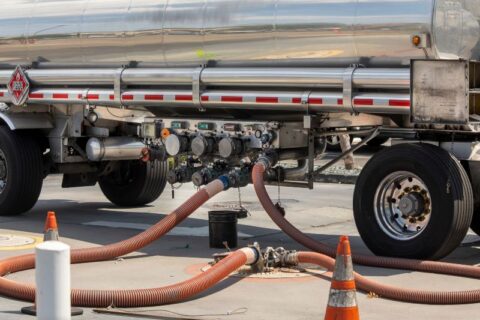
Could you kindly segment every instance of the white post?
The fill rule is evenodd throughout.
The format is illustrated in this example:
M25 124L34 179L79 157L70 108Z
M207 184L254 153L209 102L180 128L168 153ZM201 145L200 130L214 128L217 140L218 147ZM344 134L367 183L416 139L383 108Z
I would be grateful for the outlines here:
M36 270L35 274L37 290L36 291L36 298L37 318L40 320L67 320L71 319L70 266L70 247L63 243L56 241L47 241L36 246Z

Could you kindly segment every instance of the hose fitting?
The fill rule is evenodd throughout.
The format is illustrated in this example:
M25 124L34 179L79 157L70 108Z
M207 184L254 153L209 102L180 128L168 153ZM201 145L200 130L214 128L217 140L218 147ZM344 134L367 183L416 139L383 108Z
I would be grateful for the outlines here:
M256 164L261 164L264 166L265 170L267 170L273 167L278 163L279 158L278 153L272 150L268 150L258 157Z

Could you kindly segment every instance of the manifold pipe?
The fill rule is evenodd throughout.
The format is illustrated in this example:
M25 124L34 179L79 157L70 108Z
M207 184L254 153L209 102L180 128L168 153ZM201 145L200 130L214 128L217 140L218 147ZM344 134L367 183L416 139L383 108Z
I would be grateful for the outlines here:
M304 159L300 159L302 160L298 160L298 166L294 168L288 168L284 169L284 174L285 180L301 180L303 181L308 170L308 160Z
M336 253L335 249L315 240L302 232L285 219L282 214L274 204L269 196L264 184L264 173L275 161L266 157L261 157L253 169L252 174L252 179L256 194L260 202L267 213L280 229L300 244L316 252L321 253L330 257L335 257ZM426 272L459 276L480 279L480 268L464 265L440 262L394 258L359 255L352 255L353 261L358 264L368 266L395 269L402 269ZM476 303L480 303L480 290L449 292L433 292L403 289L399 289L384 285L379 287L371 286L371 282L364 282L363 289L396 300L406 301L415 303L436 304L455 304Z
M212 86L261 87L291 87L314 88L342 88L345 68L205 68L202 72L200 81L203 85ZM31 69L25 70L31 82L37 86L79 86L83 85L96 86L113 86L115 79L118 75L118 69ZM197 68L126 68L121 75L121 83L128 86L182 85L191 86L193 77L196 72ZM386 89L410 89L410 70L406 68L357 68L353 74L352 82L355 88ZM1 70L0 75L0 85L6 85L11 77L13 70Z
M232 254L208 271L187 281L165 287L157 288L130 290L85 290L73 289L71 294L72 305L86 307L107 307L113 305L120 307L138 307L159 305L179 302L189 298L209 288L227 276L233 271L247 263L254 263L258 257L254 249L242 249ZM131 238L115 243L101 247L78 249L71 251L71 260L72 264L110 260L138 250L150 244L164 235L185 219L208 200L229 187L228 177L222 176L199 191L170 214L156 224L145 231ZM33 302L35 298L35 286L16 282L5 278L5 275L35 268L35 258L33 254L10 257L0 262L0 294L9 297Z
M142 152L147 146L137 138L131 137L110 137L108 138L90 138L86 145L86 152L87 156L90 161L103 161L126 160L139 160L142 156Z

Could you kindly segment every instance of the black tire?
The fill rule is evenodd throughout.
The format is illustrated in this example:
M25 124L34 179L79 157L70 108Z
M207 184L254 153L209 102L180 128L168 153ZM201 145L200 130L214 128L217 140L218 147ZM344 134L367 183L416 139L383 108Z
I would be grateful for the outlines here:
M447 255L457 248L467 233L472 220L474 202L472 188L466 172L459 162L447 152L435 146L426 144L402 144L385 149L377 153L365 166L357 182L354 194L354 215L356 224L361 237L370 250L377 255L421 259L439 259ZM420 179L428 190L430 210L428 221L414 237L400 240L391 235L393 231L385 231L378 213L384 211L376 202L377 190L387 178L398 173L405 173L414 175ZM395 226L398 221L398 214L384 220ZM389 205L396 206L396 202L392 201L391 193L386 193ZM401 194L404 189L394 184L399 190Z
M162 193L166 185L166 177L168 166L167 162L156 161L145 163L138 161L122 161L120 165L120 169L110 174L99 179L99 184L102 191L107 198L113 203L119 206L124 207L143 206L156 200Z
M388 141L390 139L387 137L376 137L369 141L367 144L370 147L379 147Z
M0 125L0 162L2 162L0 172L2 184L0 188L0 216L9 216L18 215L29 210L36 204L42 189L44 174L42 151L38 142L26 132L16 131L12 131L8 128Z

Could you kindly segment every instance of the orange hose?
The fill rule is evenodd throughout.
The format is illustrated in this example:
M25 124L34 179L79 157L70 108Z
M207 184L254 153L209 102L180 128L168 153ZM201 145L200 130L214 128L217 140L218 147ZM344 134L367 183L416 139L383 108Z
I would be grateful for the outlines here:
M322 259L323 266L328 267L334 260L328 257L335 257L336 253L335 249L319 242L303 233L289 222L284 217L271 200L265 187L264 180L264 173L266 169L266 164L259 162L254 167L252 173L252 179L257 196L264 209L279 228L293 239L304 246L316 252L322 253L326 255ZM480 290L453 292L433 292L403 289L376 283L357 274L360 283L365 291L377 293L381 296L392 299L417 303L436 304L455 304L476 303L480 302ZM476 267L457 264L430 261L416 260L360 255L352 255L352 258L355 263L368 266L398 269L403 269L468 277L480 279L480 268ZM320 259L317 255L315 259Z
M238 250L204 273L184 282L160 288L128 290L72 290L72 305L86 307L107 307L113 305L119 307L139 307L159 305L179 302L189 298L209 288L223 279L231 273L245 264L250 259L244 251ZM145 231L129 239L102 247L72 250L71 255L72 263L83 263L109 260L135 251L146 246L166 234L212 197L224 189L224 183L217 179L198 192L173 212L156 224ZM34 254L30 254L6 259L0 262L0 294L14 298L33 302L35 298L35 286L28 284L21 284L3 277L8 274L35 268L35 258Z

